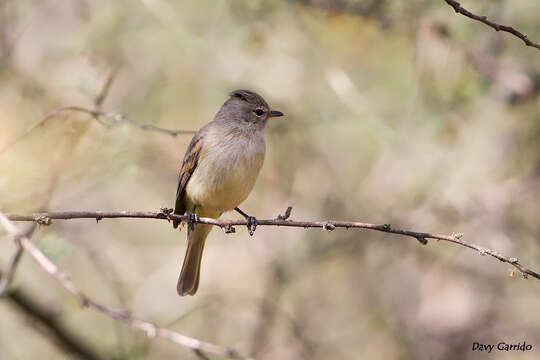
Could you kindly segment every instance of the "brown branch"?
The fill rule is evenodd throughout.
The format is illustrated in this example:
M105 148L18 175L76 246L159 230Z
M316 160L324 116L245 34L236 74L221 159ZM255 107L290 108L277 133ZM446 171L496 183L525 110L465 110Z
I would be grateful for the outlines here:
M22 247L18 244L16 244L16 248L12 256L9 261L5 271L0 278L0 297L4 296L9 287L11 283L18 265L22 256L23 251Z
M210 353L219 356L232 359L248 359L238 354L235 350L199 340L182 334L166 328L162 328L152 323L132 317L128 312L124 311L110 309L104 305L95 301L79 290L73 282L67 273L62 270L54 263L36 246L31 242L29 238L19 231L15 225L2 213L0 213L0 223L6 230L35 261L39 265L48 273L56 279L62 286L76 297L82 306L92 308L116 320L119 320L127 324L134 329L144 332L148 338L162 337L182 346L189 348L197 354Z
M100 110L102 106L108 95L114 81L120 69L120 65L116 65L118 66L113 67L105 81L102 86L101 90L95 98L94 101L94 107L99 110Z
M51 339L58 347L67 352L69 356L72 356L78 359L93 360L99 360L103 357L80 338L76 336L59 321L57 315L47 307L36 303L32 296L23 292L19 289L6 293L6 300L10 302L15 308L24 314L27 318L32 320L31 328L43 333L47 337Z
M102 125L107 127L124 122L143 130L151 131L166 134L176 138L179 135L188 135L196 133L192 130L182 130L162 128L151 124L140 123L129 118L126 115L118 113L104 111L97 109L91 109L79 106L64 106L57 109L46 115L39 121L33 125L20 136L7 144L0 150L0 154L27 136L36 129L46 124L47 122L63 113L76 112L87 114L93 119L97 121Z
M473 13L462 7L458 1L452 0L443 0L456 11L455 12L485 24L497 31L501 31L509 33L522 40L525 44L527 46L533 47L540 50L540 43L532 41L524 34L510 26L499 24L490 20L485 16L477 15Z
M0 298L4 295L9 288L23 253L23 249L18 242L15 243L16 248L10 260L4 273L0 277ZM27 229L24 233L25 237L30 237L35 229L37 224L34 222L32 226Z
M389 224L377 224L349 221L296 221L285 219L281 216L275 219L257 220L257 226L280 226L310 228L320 228L330 231L336 228L357 228L377 231L415 238L425 245L428 239L440 240L449 242L472 249L482 256L487 255L513 266L526 278L530 275L540 280L540 274L526 267L516 258L504 256L496 251L488 249L461 239L464 234L454 233L450 235L421 232L394 228ZM172 214L172 209L161 208L159 212L145 211L118 211L114 212L92 211L69 211L36 213L29 215L8 214L8 218L13 221L33 221L43 225L50 225L53 219L63 220L74 219L93 219L97 221L107 218L143 218L169 220L177 219L182 221L186 220L186 216ZM213 225L221 228L227 233L234 232L234 226L247 226L247 220L226 220L200 217L195 220L199 223ZM290 215L290 211L287 211L285 216Z

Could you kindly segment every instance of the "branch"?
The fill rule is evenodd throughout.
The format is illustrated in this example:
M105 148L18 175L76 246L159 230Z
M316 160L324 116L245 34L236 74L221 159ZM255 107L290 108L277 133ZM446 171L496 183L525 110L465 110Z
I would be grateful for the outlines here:
M129 118L126 115L118 113L104 111L97 109L93 109L77 106L65 106L59 108L44 116L42 119L32 126L21 135L0 149L0 153L4 152L5 150L14 145L19 141L24 138L37 128L39 128L52 119L64 113L77 112L86 114L104 126L109 127L116 124L124 122L143 130L151 131L169 135L176 138L179 135L187 135L196 133L192 130L182 130L162 128L151 124L140 123Z
M527 46L533 47L540 50L540 43L532 41L524 34L510 26L508 26L496 23L490 20L485 16L477 15L473 13L462 7L458 1L452 0L443 0L456 11L455 12L463 15L477 21L484 23L492 28L497 31L501 31L509 33L513 35L522 40L525 44Z
M22 256L23 249L17 241L16 244L16 248L13 254L8 263L5 273L0 274L0 298L5 294L9 287L16 271L18 265ZM23 232L26 237L30 237L35 229L36 227L36 223L34 223L27 231Z
M101 355L93 350L90 346L81 339L74 335L70 330L63 326L56 315L46 307L36 303L31 296L18 289L10 292L6 295L6 300L10 301L13 306L24 314L27 318L32 320L31 328L40 331L46 336L52 340L54 344L66 351L68 355L78 359L91 360L98 360L102 359ZM35 326L37 324L42 326Z
M524 266L517 258L504 256L496 251L488 249L461 239L464 234L456 233L448 235L414 231L394 228L389 224L376 224L348 221L297 221L289 220L290 212L289 207L284 215L275 219L257 220L257 226L280 226L310 228L320 228L331 231L337 228L357 228L371 230L405 236L414 238L425 245L428 239L447 241L473 250L482 256L487 255L513 266L526 278L530 275L540 280L540 274ZM13 221L32 221L42 225L50 225L53 219L57 220L80 219L93 219L97 221L107 218L141 218L158 219L170 221L175 219L185 221L187 217L173 214L172 209L162 208L159 212L145 211L118 211L114 212L92 211L68 211L36 213L29 215L8 214L8 218ZM248 222L244 220L225 220L201 217L196 219L197 223L213 225L219 227L228 233L235 231L233 226L247 226Z
M92 308L116 320L119 320L127 324L134 329L144 332L148 338L162 337L182 346L189 348L198 355L209 353L231 359L248 359L239 355L235 350L199 340L182 334L169 329L159 327L152 323L132 317L128 312L111 309L95 301L79 290L68 275L54 263L36 246L22 233L15 226L3 213L0 213L0 223L14 238L20 245L43 269L57 280L62 286L76 297L82 306Z
M106 99L109 93L113 83L116 78L117 75L120 70L120 65L115 65L117 66L113 67L105 81L102 86L101 90L95 98L94 101L94 107L99 110L103 107L102 106Z

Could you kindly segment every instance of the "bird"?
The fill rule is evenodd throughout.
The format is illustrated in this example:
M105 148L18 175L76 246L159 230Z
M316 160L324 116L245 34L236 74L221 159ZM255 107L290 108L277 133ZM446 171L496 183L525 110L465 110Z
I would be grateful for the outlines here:
M280 111L271 109L263 97L252 91L240 89L232 92L211 121L197 131L190 142L183 159L177 186L174 215L186 215L187 229L187 247L176 290L180 296L193 295L198 291L202 255L206 239L213 225L197 223L199 217L219 218L223 212L235 210L245 218L251 236L258 222L256 218L245 213L238 206L246 199L253 188L264 161L266 149L265 136L265 127L268 119L285 115ZM176 229L182 221L174 218L173 225Z

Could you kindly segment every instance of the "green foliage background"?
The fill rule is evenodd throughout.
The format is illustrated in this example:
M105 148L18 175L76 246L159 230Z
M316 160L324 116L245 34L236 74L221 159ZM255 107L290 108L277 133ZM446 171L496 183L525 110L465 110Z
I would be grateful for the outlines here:
M391 224L415 230L445 233L464 232L467 240L517 258L538 271L540 263L540 53L515 38L458 15L442 1L275 1L263 0L229 1L62 1L0 0L0 149L60 105L91 106L113 68L119 70L102 109L128 115L130 119L167 128L194 130L208 122L233 88L252 88L288 116L273 120L267 127L267 158L254 191L242 207L259 218L272 218L292 204L294 220L341 219ZM174 288L184 252L185 235L164 222L148 220L72 220L37 229L34 238L38 245L70 274L83 291L110 306L131 309L134 315L198 338L228 346L261 359L471 359L480 356L471 351L472 343L531 342L533 353L491 353L493 359L537 359L540 345L539 283L512 275L508 266L460 247L434 242L423 248L416 241L385 234L349 230L323 231L261 226L251 239L244 228L229 236L215 228L207 243L199 292L194 298L178 298ZM57 210L156 210L162 206L173 207L178 169L190 136L171 137L120 123L106 127L80 114L60 115L0 153L0 211L24 213L46 208ZM12 288L26 293L104 359L144 359L195 358L193 353L162 340L151 340L95 312L81 310L75 300L25 256ZM0 348L5 359L48 359L71 358L6 298L0 301ZM540 40L539 1L464 1L463 6L527 33L531 39ZM0 263L3 269L14 247L7 238L0 242Z

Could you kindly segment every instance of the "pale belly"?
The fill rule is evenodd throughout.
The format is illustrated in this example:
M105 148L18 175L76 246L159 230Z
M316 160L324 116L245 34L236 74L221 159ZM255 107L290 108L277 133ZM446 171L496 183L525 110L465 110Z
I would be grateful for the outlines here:
M187 184L186 193L188 202L209 212L222 212L233 209L246 199L255 184L258 175L264 161L265 151L264 139L257 142L238 143L234 145L225 144L224 146L214 148L202 154L198 165Z

